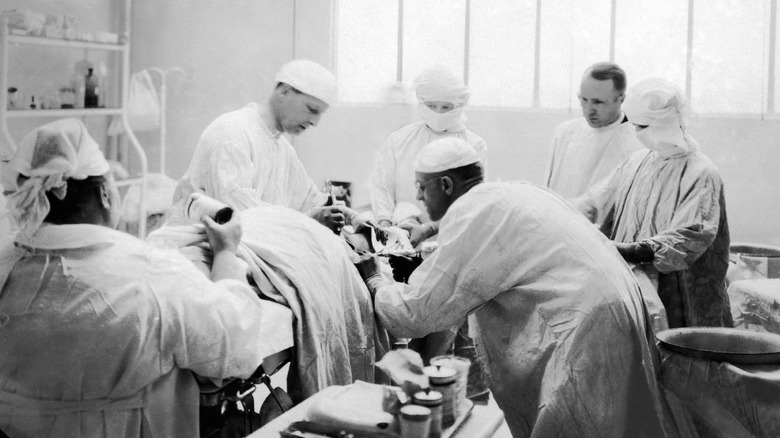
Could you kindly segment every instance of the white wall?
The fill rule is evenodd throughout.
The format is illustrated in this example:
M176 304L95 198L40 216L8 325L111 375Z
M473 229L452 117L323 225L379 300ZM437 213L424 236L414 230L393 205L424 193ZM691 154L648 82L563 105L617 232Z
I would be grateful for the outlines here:
M221 113L236 109L252 101L262 102L266 100L273 88L275 74L279 67L293 57L293 2L288 0L232 0L228 2L217 0L135 0L133 18L134 27L132 65L134 72L149 67L170 68L178 65L187 73L186 77L170 76L168 91L168 152L166 158L167 174L177 177L184 173L201 133L208 123ZM140 134L139 139L149 147L150 170L158 171L158 133Z
M168 173L176 178L184 172L199 135L208 123L220 113L237 108L249 101L263 101L269 96L277 67L296 57L310 58L333 69L332 32L328 24L332 14L330 0L202 1L174 1L136 0L133 66L137 69L150 66L182 66L190 76L185 80L173 81L170 93ZM780 244L780 205L776 192L780 187L780 153L780 126L779 122L732 118L692 118L690 131L720 170L725 183L732 240ZM336 105L325 114L318 127L292 140L299 155L316 183L323 184L326 178L353 181L353 203L358 207L369 203L366 186L378 150L391 131L414 119L412 108L394 105ZM550 143L555 125L578 114L475 108L469 108L467 126L486 140L489 148L489 179L513 180L520 179L541 183L548 164ZM146 142L156 142L153 135ZM154 170L153 151L150 156Z

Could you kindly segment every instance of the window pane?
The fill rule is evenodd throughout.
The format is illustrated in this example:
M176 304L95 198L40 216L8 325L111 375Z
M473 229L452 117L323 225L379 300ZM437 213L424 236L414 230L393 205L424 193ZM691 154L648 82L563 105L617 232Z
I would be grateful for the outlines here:
M780 113L780 33L776 28L775 51L772 55L774 56L774 89L773 112L777 114ZM780 27L780 7L777 7L775 20L776 26Z
M472 91L469 105L530 107L532 102L533 86L536 0L476 0L471 2L471 16L469 64L469 85Z
M609 60L609 46L611 7L611 0L592 0L588 1L564 0L552 2L541 2L540 75L540 107L571 108L578 105L576 95L579 89L582 72L594 62Z
M450 69L458 76L463 77L465 30L465 0L405 0L403 16L404 25L403 36L403 83L410 85L420 72L434 64L441 64ZM376 1L371 4L381 3Z
M743 1L739 0L709 0L705 2L697 2L694 11L694 27L691 110L701 113L758 113L762 112L766 66L763 56L766 45L768 0Z
M615 61L626 71L629 87L640 80L649 77L658 77L666 79L684 89L686 85L687 37L688 2L677 0L622 0L617 3L616 18L616 36Z
M391 0L376 1L372 0L350 0L339 2L337 10L336 39L336 71L339 89L339 100L343 102L380 102L384 100L388 87L396 81L397 71L397 56L398 2Z

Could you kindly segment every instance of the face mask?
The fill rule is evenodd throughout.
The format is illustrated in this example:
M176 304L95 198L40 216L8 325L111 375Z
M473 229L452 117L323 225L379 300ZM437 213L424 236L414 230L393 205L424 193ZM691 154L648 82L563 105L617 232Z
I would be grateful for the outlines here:
M652 128L648 127L640 131L636 132L636 138L648 149L656 152L661 156L667 157L677 153L686 151L686 149L676 145L658 140Z
M463 107L456 108L448 112L442 113L437 113L421 103L418 103L418 111L422 119L432 130L439 132L447 130L457 126L461 123L461 116L463 111Z

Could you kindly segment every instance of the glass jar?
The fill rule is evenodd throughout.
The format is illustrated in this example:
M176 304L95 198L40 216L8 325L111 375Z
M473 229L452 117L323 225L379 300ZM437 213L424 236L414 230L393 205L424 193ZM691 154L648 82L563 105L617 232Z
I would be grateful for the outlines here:
M437 391L430 390L428 391L419 391L414 394L412 402L414 404L427 407L431 410L431 423L430 427L429 438L440 438L442 434L442 409L443 397L441 393Z
M432 366L428 366L423 369L424 374L428 376L431 389L441 393L443 398L442 407L442 430L450 427L455 421L457 415L456 396L456 385L457 373L454 369L437 365Z

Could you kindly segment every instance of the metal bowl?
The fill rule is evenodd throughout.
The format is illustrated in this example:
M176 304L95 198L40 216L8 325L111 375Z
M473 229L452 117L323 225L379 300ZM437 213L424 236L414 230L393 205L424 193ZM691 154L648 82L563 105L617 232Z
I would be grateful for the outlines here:
M655 336L661 345L674 352L699 359L737 364L750 365L771 364L780 365L780 335L771 333L763 333L731 328L711 327L690 327L666 330L660 332Z

